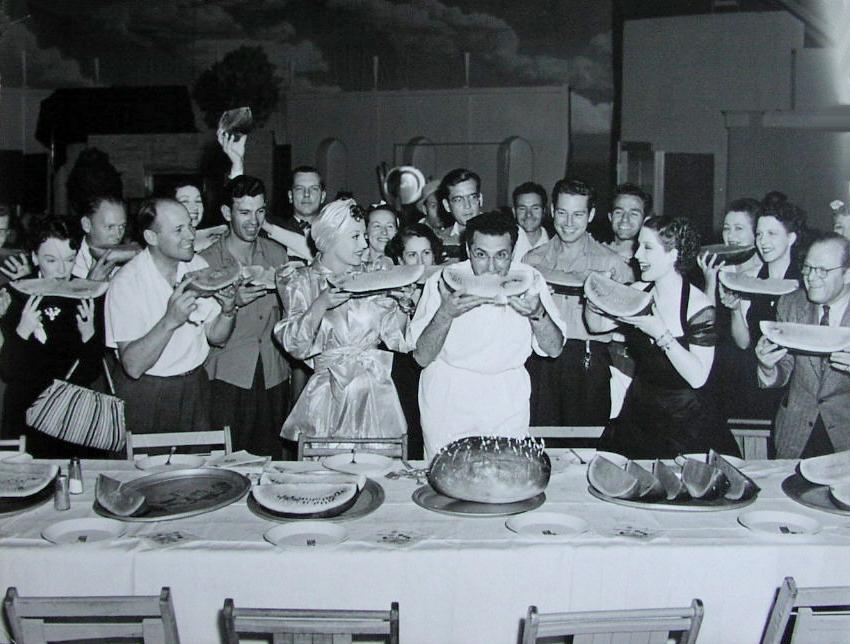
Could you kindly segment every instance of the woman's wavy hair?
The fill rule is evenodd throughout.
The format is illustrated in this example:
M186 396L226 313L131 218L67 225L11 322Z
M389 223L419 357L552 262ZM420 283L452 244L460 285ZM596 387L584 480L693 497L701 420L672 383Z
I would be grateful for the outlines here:
M79 249L81 241L81 232L69 218L51 214L44 214L36 217L32 220L28 228L26 237L27 249L33 252L37 252L40 246L49 239L68 240L71 248L75 250Z
M412 238L423 238L429 241L434 259L434 263L438 264L442 262L443 249L443 243L429 226L419 223L413 223L402 227L399 231L386 245L385 254L392 259L395 264L399 265L403 263L402 259L406 240Z
M644 221L643 227L655 231L658 235L665 250L669 252L674 249L678 250L678 255L674 268L680 275L684 275L695 266L701 243L699 234L694 228L690 221L683 217L674 218L667 216L651 216Z

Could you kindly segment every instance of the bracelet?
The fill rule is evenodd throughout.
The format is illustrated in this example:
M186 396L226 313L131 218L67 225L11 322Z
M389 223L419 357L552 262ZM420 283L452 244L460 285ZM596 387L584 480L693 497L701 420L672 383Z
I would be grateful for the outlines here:
M542 312L537 315L535 315L529 316L529 319L533 322L538 322L542 321L546 316L547 318L548 313L545 308L544 308Z

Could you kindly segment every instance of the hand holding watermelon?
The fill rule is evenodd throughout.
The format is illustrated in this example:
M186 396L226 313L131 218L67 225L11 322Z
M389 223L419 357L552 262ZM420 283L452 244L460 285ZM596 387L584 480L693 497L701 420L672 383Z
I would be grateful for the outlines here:
M492 303L493 298L466 294L463 289L459 289L452 292L441 280L438 285L442 301L438 312L452 319L459 317L465 313L483 304Z
M762 336L755 347L755 354L760 367L767 371L772 372L778 362L788 353L787 349L771 342L766 336Z
M326 289L322 290L311 306L320 310L322 314L326 311L333 309L348 301L351 297L351 292L343 291L336 287L329 285Z
M657 341L670 332L667 326L658 314L656 305L653 302L652 309L652 313L649 315L629 316L616 318L620 321L633 326L654 340Z
M740 307L741 299L739 295L720 284L718 288L719 298L722 304L728 309L733 310Z
M525 317L539 317L546 311L543 307L538 294L529 292L518 296L511 296L507 298L508 305L518 313Z
M829 361L830 367L836 370L844 372L850 372L850 352L846 351L842 351L838 352L834 352L829 355Z
M196 310L198 306L196 302L197 294L188 288L192 283L192 276L186 275L176 287L169 298L165 315L164 317L169 326L173 329L177 329L189 320L189 316Z

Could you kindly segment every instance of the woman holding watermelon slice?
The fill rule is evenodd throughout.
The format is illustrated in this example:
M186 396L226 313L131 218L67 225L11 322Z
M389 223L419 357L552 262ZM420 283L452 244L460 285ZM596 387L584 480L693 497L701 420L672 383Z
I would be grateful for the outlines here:
M381 295L357 298L330 285L328 279L331 275L362 272L367 255L366 229L361 210L352 199L334 201L324 207L312 225L311 234L318 252L312 264L278 276L278 288L284 312L282 321L275 326L275 335L293 357L306 361L314 368L314 372L282 428L281 437L296 441L299 434L347 437L394 437L406 434L407 426L391 376L392 353L377 348L381 341L391 351L410 351L405 339L408 317L399 307L395 299Z
M738 454L738 450L734 439L702 392L713 363L716 338L714 304L698 289L687 281L685 274L694 266L699 247L699 238L689 221L683 218L651 217L645 221L638 238L639 245L635 257L641 269L641 281L632 285L651 294L652 308L649 314L612 319L589 303L586 309L586 322L592 331L603 332L621 324L629 350L636 363L635 374L619 416L606 427L599 444L600 448L620 453L632 458L670 458L686 452L706 452L710 447L722 453Z

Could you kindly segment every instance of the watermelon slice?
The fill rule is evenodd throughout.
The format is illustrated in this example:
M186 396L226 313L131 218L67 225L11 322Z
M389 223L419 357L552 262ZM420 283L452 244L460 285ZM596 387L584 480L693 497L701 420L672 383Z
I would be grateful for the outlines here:
M100 247L90 246L90 250L91 254L95 259L99 259L108 253L109 257L108 259L116 263L121 264L126 263L138 254L143 249L139 244L132 242L133 243L121 244L110 247Z
M706 500L712 500L724 496L729 487L729 481L725 474L716 466L687 458L682 469L682 481L692 498Z
M0 497L10 497L17 498L31 496L41 491L54 480L59 471L59 466L40 463L12 463L4 460L0 465Z
M569 272L539 267L535 267L545 280L552 288L553 292L569 295L580 295L583 291L583 285L590 271Z
M191 278L191 287L198 291L213 292L226 288L236 282L240 278L241 272L241 267L237 264L227 264L221 267L211 267L189 272L185 274Z
M425 269L424 265L414 265L410 266L399 266L386 270L381 270L369 272L351 273L329 276L328 281L335 286L345 291L353 293L364 293L384 291L400 288L414 283L421 277Z
M255 265L250 266L243 266L241 270L241 277L250 284L264 287L273 291L276 287L275 279L276 269L273 267L266 267Z
M516 296L526 292L532 286L534 279L534 272L527 270L510 270L507 275L496 275L492 274L476 275L470 271L463 270L456 267L445 267L442 272L443 279L453 292L462 289L465 293L484 297L497 298L505 303L507 297Z
M365 487L367 480L366 475L352 475L336 472L329 470L315 470L307 472L265 472L261 475L260 482L261 485L296 484L307 483L332 484L334 485L343 484L355 484L360 491Z
M631 500L636 499L640 496L641 488L641 482L631 473L619 467L603 456L596 455L589 465L587 475L588 481L592 487L602 494L610 497Z
M800 474L809 482L819 485L834 485L844 483L850 483L850 449L835 453L801 460L799 464Z
M355 483L314 483L292 483L260 485L253 488L252 493L257 502L264 507L283 516L295 518L325 518L339 515L355 504L360 491Z
M842 483L842 484L830 486L829 491L831 500L838 508L846 511L850 511L850 483Z
M27 295L63 297L73 299L85 299L101 297L109 288L109 282L94 281L83 279L35 278L16 280L10 285L20 292Z
M238 141L242 136L250 133L253 128L253 119L250 107L241 107L225 111L219 119L218 129L234 137Z
M664 486L652 473L633 461L629 461L626 466L626 472L635 477L640 482L639 498L643 500L650 501L657 500L666 496L666 490Z
M651 305L651 294L620 283L599 272L591 272L584 284L584 294L591 303L606 313L614 317L628 317L640 314Z
M798 280L789 279L761 279L730 271L719 271L719 279L723 286L732 291L756 295L779 296L794 292L799 286Z
M228 232L228 225L220 225L212 227L201 229L195 231L195 238L193 244L195 252L199 253L213 245L217 240Z
M96 483L95 496L96 500L104 509L117 516L131 516L140 510L145 502L145 496L138 491L130 489L126 490L122 488L123 483L103 474L99 474Z
M724 495L726 499L737 501L752 498L760 489L758 485L749 477L744 474L721 455L710 449L709 456L709 462L723 472L726 477L729 481L729 488Z
M664 488L666 497L668 501L677 501L688 497L688 493L677 472L677 470L665 464L658 458L653 465L653 475L660 481Z
M715 255L719 261L723 262L727 265L735 265L740 264L748 260L755 254L756 250L755 245L745 246L741 246L721 244L715 244L700 247L700 254Z
M850 346L850 327L835 327L806 324L779 322L764 320L760 322L760 330L774 344L807 353L820 354L828 354L833 352L847 350Z

